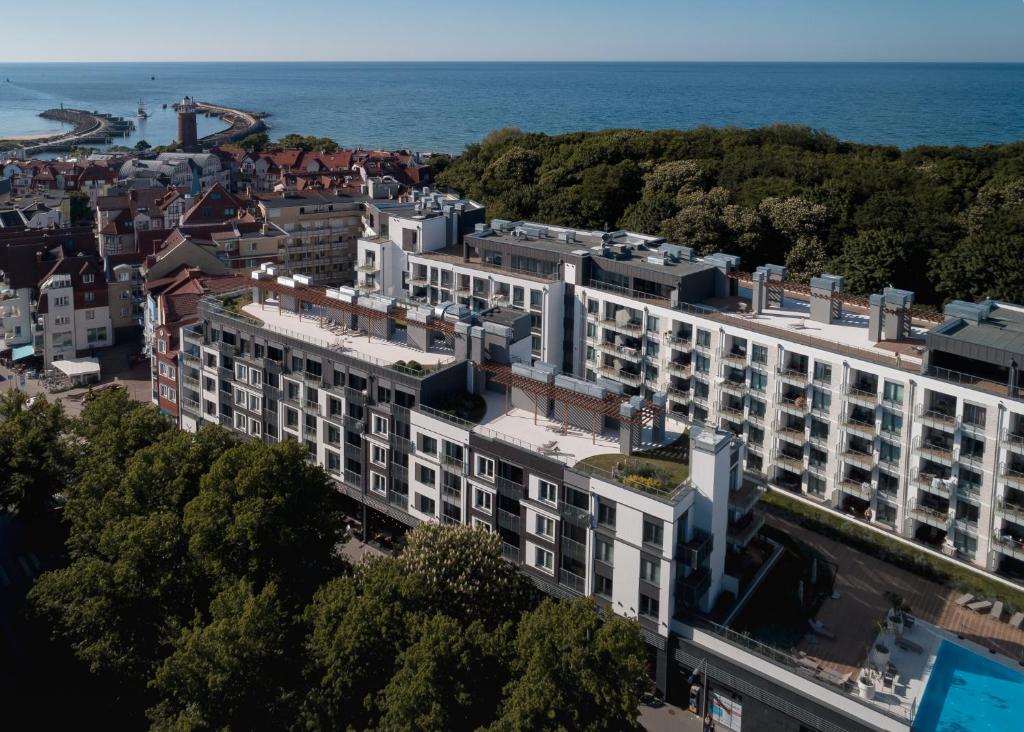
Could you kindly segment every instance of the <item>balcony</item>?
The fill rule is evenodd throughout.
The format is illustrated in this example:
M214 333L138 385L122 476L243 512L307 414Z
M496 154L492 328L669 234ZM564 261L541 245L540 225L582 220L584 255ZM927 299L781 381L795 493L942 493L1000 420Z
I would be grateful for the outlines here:
M669 333L665 337L665 342L675 350L683 352L689 352L692 348L691 340L689 336L683 336Z
M951 467L954 459L953 443L932 438L923 438L919 436L913 442L915 452L934 461Z
M372 273L377 272L381 269L375 261L369 260L361 264L355 268L359 272Z
M805 395L801 393L789 393L787 394L782 394L779 399L779 406L788 413L794 413L800 416L804 415L807 411L809 406L809 402Z
M723 361L730 364L745 366L747 359L747 351L729 350L731 351L725 353L722 357Z
M608 378L633 386L641 386L643 379L641 374L628 371L628 370L611 367L602 367L598 369L598 373Z
M559 574L559 584L568 588L579 595L584 595L585 591L586 583L584 578L563 568Z
M859 481L850 477L846 477L839 482L839 487L844 493L861 499L867 501L871 499L873 491L870 482L864 481Z
M848 444L844 450L843 455L845 460L869 470L874 466L874 457L873 452L861 445Z
M710 572L706 569L702 568L690 572L688 576L679 581L677 587L677 593L682 595L683 601L686 606L697 606L708 590L711 583L711 577Z
M1024 489L1024 464L1014 462L1001 464L1000 475L1002 479L1006 484L1019 488Z
M953 432L957 427L959 421L953 412L947 409L938 409L934 407L928 408L922 406L917 409L916 414L917 419L928 426Z
M497 476L494 481L498 492L507 497L516 500L521 500L523 496L523 484L504 477Z
M729 524L727 531L727 542L734 547L741 548L745 548L764 525L765 517L763 513L759 510L755 510L735 524Z
M503 541L501 544L501 550L502 558L513 563L519 563L520 559L520 548Z
M1007 533L1001 533L997 531L993 537L993 548L1011 557L1024 561L1024 538L1020 538L1013 534Z
M1024 503L1016 503L1001 497L998 501L996 512L1003 518L1024 526Z
M390 504L404 511L408 511L408 496L403 494L398 493L391 491L388 496L388 500Z
M978 527L976 519L973 521L966 518L958 518L954 520L955 530L960 533L975 537L978 535Z
M1003 446L1007 449L1018 453L1024 455L1024 435L1016 432L1008 432L1003 439Z
M692 372L692 364L688 362L684 363L675 361L668 361L666 368L670 374L684 378L689 378Z
M690 568L695 570L703 565L712 552L714 544L712 534L699 529L694 529L692 540L676 545L676 560Z
M947 499L951 497L952 493L952 481L937 474L915 471L912 482L918 488Z
M616 318L609 319L607 318L600 321L602 326L617 332L636 335L641 335L643 328L641 321L631 319L620 322Z
M742 514L746 513L754 507L759 501L765 490L763 485L745 480L740 489L730 492L728 502L730 508Z
M868 437L874 437L876 430L876 425L873 416L869 419L867 415L861 413L853 412L845 419L844 424L849 431Z
M465 464L462 458L457 456L451 455L446 453L442 453L441 458L441 463L445 468L447 470L458 475L465 475Z
M666 392L671 396L681 400L688 400L690 396L690 389L683 389L677 386L669 385Z
M847 385L845 392L848 399L852 402L873 407L877 405L879 400L877 392L877 387L872 391L870 384L866 384L861 381L856 384Z
M559 504L559 512L562 517L567 520L577 524L590 526L590 512L586 509L572 505L564 501Z
M586 545L563 535L560 539L561 550L564 555L574 560L582 563L586 563Z
M408 281L412 285L424 286L428 285L429 281L426 273L417 273L415 271ZM468 293L468 286L466 289Z
M742 420L744 415L744 408L742 402L738 403L730 402L723 402L719 408L719 412L724 415L728 415Z
M909 513L915 519L944 530L948 529L949 521L948 510L943 510L930 506L913 502L911 505Z
M781 452L776 455L775 461L777 465L797 474L802 474L804 468L802 456L799 457Z
M602 352L610 355L616 358L623 358L635 362L639 362L642 356L639 348L616 344L605 341L599 344L598 349Z
M778 369L779 376L785 383L789 383L799 387L805 387L809 382L809 377L806 371L794 368Z
M521 522L519 514L512 513L501 509L497 509L497 520L498 526L510 531L519 532L521 527Z

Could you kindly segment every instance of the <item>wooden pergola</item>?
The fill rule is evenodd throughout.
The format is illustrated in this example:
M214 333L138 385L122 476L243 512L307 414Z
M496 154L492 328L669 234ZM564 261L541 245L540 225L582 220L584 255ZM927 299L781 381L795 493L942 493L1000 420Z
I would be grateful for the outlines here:
M541 402L554 401L562 404L562 433L568 432L570 410L584 411L589 417L594 444L600 432L599 418L609 417L640 427L651 422L664 409L647 400L633 417L621 416L620 407L629 400L610 393L601 399L550 383L540 381L514 373L509 365L487 361L481 365L490 380L505 387L505 415L511 410L511 390L516 387L529 396L534 405L534 425L538 424Z
M307 304L324 309L336 310L360 317L364 317L373 322L402 320L407 322L408 310L402 306L396 306L388 313L354 303L349 303L339 299L328 297L324 288L292 287L283 285L274 280L264 279L253 279L251 284L259 293L259 300L262 305L264 293L273 293L278 295L278 308L280 313L280 295L294 298L298 302ZM430 322L421 324L425 329L441 333L448 338L454 338L454 324L442 319L435 319ZM321 314L320 318L321 324L325 318Z
M944 322L945 317L942 312L919 306L914 306L909 309L912 318L923 322L938 323ZM869 298L847 293L834 292L828 297L834 302L839 302L846 305L867 309L870 305ZM809 285L789 280L783 280L782 285L785 291L809 297L816 296ZM728 273L729 277L749 286L754 282L750 273L733 271Z

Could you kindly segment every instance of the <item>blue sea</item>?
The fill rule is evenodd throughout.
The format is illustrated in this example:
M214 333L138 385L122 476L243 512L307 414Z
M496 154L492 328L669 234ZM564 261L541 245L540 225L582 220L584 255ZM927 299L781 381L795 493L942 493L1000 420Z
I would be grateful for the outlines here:
M38 118L38 112L62 105L134 117L140 99L152 115L126 143L146 139L152 145L171 143L176 132L171 104L183 96L270 113L271 136L298 133L332 137L345 146L408 147L416 150L457 152L497 128L510 126L549 133L619 127L651 129L714 126L754 127L779 122L808 125L849 141L910 147L921 145L976 145L1024 140L1024 64L625 63L140 63L126 64L0 64L0 137L52 130L60 126ZM202 120L203 134L219 127L217 120Z

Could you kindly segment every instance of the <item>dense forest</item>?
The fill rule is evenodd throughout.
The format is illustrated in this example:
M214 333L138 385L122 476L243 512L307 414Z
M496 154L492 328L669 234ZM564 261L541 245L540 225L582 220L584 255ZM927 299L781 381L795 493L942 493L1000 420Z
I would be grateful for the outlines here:
M824 271L846 275L848 290L865 295L888 285L915 290L918 302L938 305L950 299L997 298L1024 303L1024 269L1018 264L1024 245L1024 143L978 147L921 147L908 149L847 143L802 126L775 126L752 130L700 128L686 131L611 130L550 136L503 128L472 145L440 172L439 184L486 203L491 218L524 219L593 229L622 228L658 235L696 247L700 253L723 251L742 256L744 270L765 263L786 264L792 277L804 279Z
M497 535L464 526L421 525L407 532L401 553L351 565L337 551L346 522L335 486L298 442L241 442L217 425L194 434L179 430L154 409L117 390L94 395L77 418L67 418L60 405L12 391L0 395L0 526L22 525L34 532L60 520L64 557L38 578L21 610L18 658L0 641L7 720L26 717L25 729L69 728L244 731L319 730L434 731L580 730L598 732L637 729L638 704L645 689L646 654L638 623L597 608L593 600L558 601L544 598L528 579L502 558ZM0 630L13 620L0 605ZM62 511L51 508L60 495Z

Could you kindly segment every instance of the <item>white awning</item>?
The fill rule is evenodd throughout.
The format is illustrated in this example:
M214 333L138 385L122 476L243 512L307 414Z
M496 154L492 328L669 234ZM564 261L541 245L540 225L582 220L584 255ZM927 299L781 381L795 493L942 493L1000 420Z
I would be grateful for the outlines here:
M100 375L100 365L97 358L93 357L88 357L84 358L80 358L60 360L54 360L51 365L69 377L77 377L89 375Z

